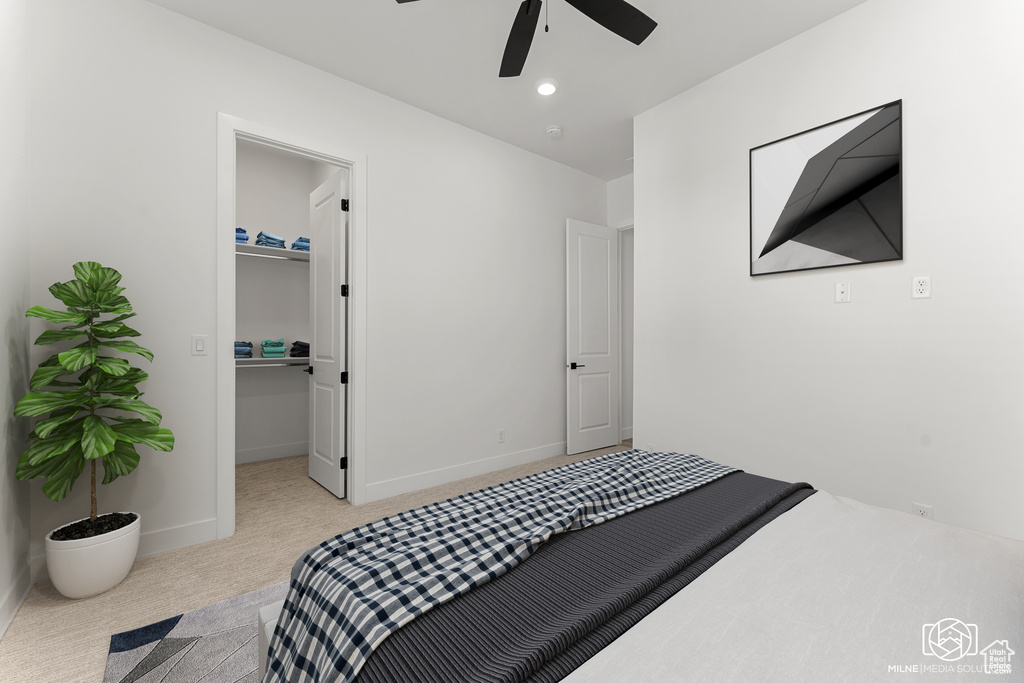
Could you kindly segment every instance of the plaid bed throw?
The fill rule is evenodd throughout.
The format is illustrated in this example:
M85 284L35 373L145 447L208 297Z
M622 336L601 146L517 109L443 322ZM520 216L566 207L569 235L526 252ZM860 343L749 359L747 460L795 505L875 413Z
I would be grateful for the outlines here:
M553 534L591 526L688 491L737 470L696 456L633 450L601 456L561 467L397 514L343 533L306 552L294 566L288 596L271 642L265 683L329 683L353 680L375 647L391 633L427 610L499 576L528 557Z

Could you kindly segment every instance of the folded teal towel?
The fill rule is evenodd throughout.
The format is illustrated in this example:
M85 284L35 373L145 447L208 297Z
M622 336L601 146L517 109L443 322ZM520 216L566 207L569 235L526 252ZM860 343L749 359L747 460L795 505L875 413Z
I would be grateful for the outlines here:
M284 339L279 339L277 340L263 340L260 345L264 348L273 347L284 347Z

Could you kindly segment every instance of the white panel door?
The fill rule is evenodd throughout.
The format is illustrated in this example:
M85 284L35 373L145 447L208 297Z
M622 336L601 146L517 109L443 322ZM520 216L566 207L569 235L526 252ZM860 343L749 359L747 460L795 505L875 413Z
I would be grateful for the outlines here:
M566 223L567 271L567 453L573 454L617 444L620 440L619 427L619 331L618 308L618 239L617 230L570 219Z
M309 476L340 498L344 497L347 461L345 450L346 385L341 382L341 373L346 370L346 298L341 296L341 287L345 282L347 255L347 214L340 209L344 190L342 172L338 171L310 195L310 305L312 336L310 343L310 365L312 372L310 379Z

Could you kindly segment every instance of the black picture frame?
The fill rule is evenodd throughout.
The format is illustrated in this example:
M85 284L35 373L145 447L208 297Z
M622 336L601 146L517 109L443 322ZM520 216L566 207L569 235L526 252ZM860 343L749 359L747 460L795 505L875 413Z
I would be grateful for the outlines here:
M900 260L903 256L902 163L902 100L898 100L750 149L750 276Z

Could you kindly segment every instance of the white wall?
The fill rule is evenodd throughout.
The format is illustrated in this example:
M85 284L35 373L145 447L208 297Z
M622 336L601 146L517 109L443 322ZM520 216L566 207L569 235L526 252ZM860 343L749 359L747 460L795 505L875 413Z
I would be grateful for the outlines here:
M634 174L630 174L608 182L607 187L608 196L607 201L608 227L621 228L632 226L634 221Z
M3 454L0 464L0 637L4 633L29 588L29 484L15 480L15 466L25 446L24 438L28 432L27 423L12 416L14 405L28 389L28 325L24 312L31 306L28 295L29 279L27 255L33 240L29 224L29 205L27 201L28 126L29 117L28 14L28 0L11 0L0 4L0 144L4 157L0 167L0 231L5 247L0 251L0 322L5 362L0 364L0 444Z
M32 173L35 234L53 247L32 252L32 299L44 301L49 283L70 277L70 263L88 257L121 270L144 343L156 352L145 394L178 438L173 453L145 454L137 473L102 490L101 507L139 509L143 516L143 549L150 552L215 536L215 358L189 355L190 334L209 334L214 345L233 341L215 339L216 241L230 236L215 234L217 112L222 112L368 156L366 482L371 499L551 454L564 447L564 222L566 217L605 222L607 184L137 0L35 1L31 43L37 70L31 89L38 103ZM84 508L81 482L65 505L52 504L36 491L32 501L32 541ZM497 444L498 428L507 429L507 442Z
M1024 56L1024 4L1016 0L872 0L694 88L636 118L636 443L693 452L780 480L798 480L872 504L908 511L912 502L934 505L936 520L1024 539L1022 423L1024 372L1024 300L1015 294L1024 242L1021 208L1024 90L1019 87ZM749 278L748 149L902 97L903 103L904 261ZM911 276L932 275L932 299L910 300ZM852 282L852 303L832 304L834 282Z

